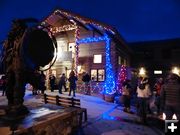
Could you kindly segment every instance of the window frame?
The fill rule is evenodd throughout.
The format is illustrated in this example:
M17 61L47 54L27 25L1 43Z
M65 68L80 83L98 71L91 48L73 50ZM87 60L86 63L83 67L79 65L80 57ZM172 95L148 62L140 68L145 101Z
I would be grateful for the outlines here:
M96 69L94 69L94 68L90 70L91 80L93 76L92 75L92 70L95 70L96 71L96 75L94 81L97 82L104 82L105 80L105 69L104 68ZM99 77L100 74L99 71L102 70L104 74L103 80L100 80Z

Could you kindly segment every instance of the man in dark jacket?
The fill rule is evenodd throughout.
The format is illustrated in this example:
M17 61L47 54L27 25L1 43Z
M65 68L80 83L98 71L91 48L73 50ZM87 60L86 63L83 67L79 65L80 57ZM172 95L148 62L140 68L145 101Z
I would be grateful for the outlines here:
M46 76L43 72L42 70L41 73L39 77L39 89L40 89L42 94L44 94L44 92L46 89L45 83L46 81Z
M160 96L162 104L161 108L162 108L165 113L167 117L167 119L171 120L174 113L175 115L176 113L177 119L180 119L180 107L179 109L180 103L180 89L179 76L175 74L170 74L167 78L167 82L163 85L161 91Z
M84 85L85 91L87 95L91 95L90 88L90 84L89 83L91 79L90 78L89 74L87 73L85 73L82 78L82 80L84 83Z
M64 73L63 73L61 77L60 76L59 85L59 93L62 94L62 87L64 87L65 91L66 92L67 92L66 83L67 79Z
M71 91L73 91L73 96L75 97L76 83L77 79L78 81L77 75L76 77L74 71L71 71L68 79L70 88L69 95L70 97L71 95Z
M51 75L50 75L49 79L51 92L54 92L56 80L56 78L53 74Z

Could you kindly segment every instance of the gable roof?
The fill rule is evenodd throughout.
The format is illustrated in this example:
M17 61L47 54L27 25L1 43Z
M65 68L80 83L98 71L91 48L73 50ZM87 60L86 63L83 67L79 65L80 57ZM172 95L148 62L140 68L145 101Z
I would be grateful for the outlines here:
M82 27L87 30L92 30L96 32L101 35L105 35L103 34L105 33L110 37L116 42L121 44L125 49L131 52L130 48L129 48L124 40L120 35L117 30L113 27L109 25L105 24L101 22L96 21L89 18L84 17L75 13L73 13L69 11L62 9L55 9L47 18L46 17L42 23L42 25L44 25L52 27L64 26L65 27L71 27L73 28L69 30L76 29L72 27L74 26L72 25L76 24ZM68 24L70 25L67 25Z
M87 30L93 30L102 35L103 33L107 33L109 36L113 36L117 32L114 28L110 26L99 22L85 17L79 15L63 9L57 9L53 11L43 22L43 24L52 26L57 27L55 26L61 25L61 26L65 24L65 23L69 23L71 24L75 23L80 26L81 26Z

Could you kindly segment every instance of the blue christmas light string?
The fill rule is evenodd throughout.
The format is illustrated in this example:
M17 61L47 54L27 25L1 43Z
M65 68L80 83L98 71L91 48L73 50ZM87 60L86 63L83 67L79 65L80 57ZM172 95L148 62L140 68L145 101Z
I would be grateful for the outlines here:
M106 35L105 34L106 48L106 74L105 89L104 94L113 94L115 89L115 79L113 70L111 62L110 51L111 53L110 48L111 42L110 38Z
M113 94L115 90L115 78L111 62L110 51L111 53L110 48L111 42L110 38L106 35L102 37L90 37L81 39L76 42L79 44L84 44L88 43L97 42L105 41L106 43L106 53L105 51L106 55L106 77L104 89L104 94Z
M87 37L89 38L84 38L77 41L79 45L80 44L84 44L88 43L97 42L105 41L107 39L104 37Z

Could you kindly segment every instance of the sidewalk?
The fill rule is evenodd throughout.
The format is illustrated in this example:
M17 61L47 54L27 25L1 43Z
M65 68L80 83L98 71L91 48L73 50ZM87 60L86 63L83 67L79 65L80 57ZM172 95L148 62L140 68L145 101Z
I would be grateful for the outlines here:
M81 105L83 108L87 108L88 118L88 122L86 123L78 134L81 135L159 135L164 134L164 133L152 125L148 126L141 125L138 121L138 117L134 114L129 114L122 111L123 109L122 107L116 104L107 102L102 99L101 98L92 96L84 95L77 93L75 97L81 99ZM26 92L25 100L24 104L28 106L30 105L33 106L39 106L37 105L43 104L43 100L38 96L32 96L32 93L29 91ZM2 96L0 96L0 106L6 104L7 102L6 98ZM58 91L53 92L47 91L46 91L47 95L48 94L58 95ZM62 96L68 96L68 92L64 92ZM135 112L135 108L132 108L132 111Z

